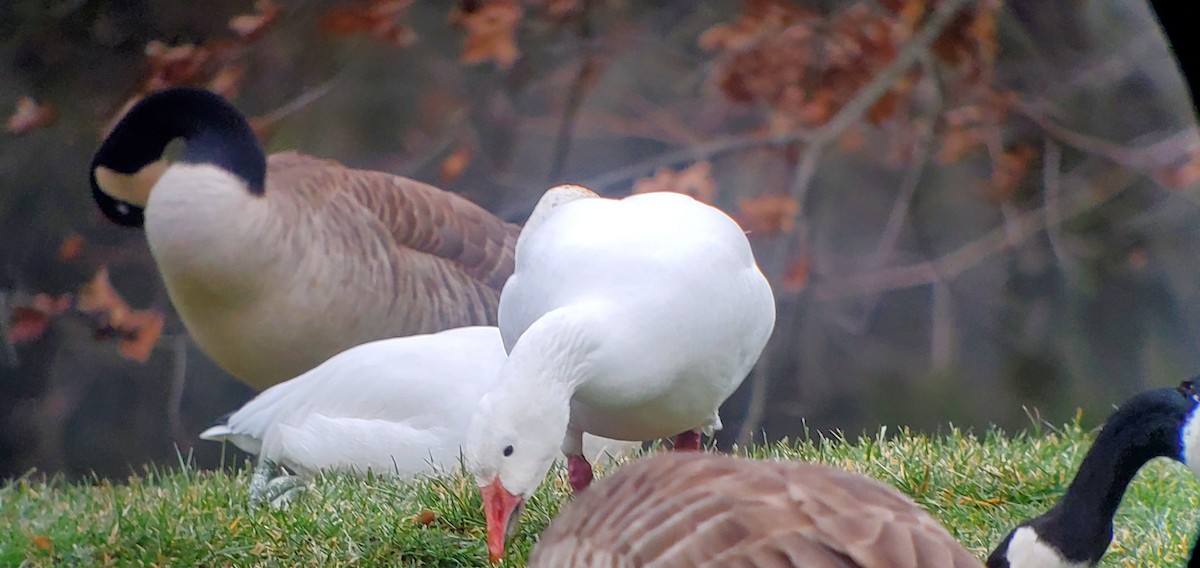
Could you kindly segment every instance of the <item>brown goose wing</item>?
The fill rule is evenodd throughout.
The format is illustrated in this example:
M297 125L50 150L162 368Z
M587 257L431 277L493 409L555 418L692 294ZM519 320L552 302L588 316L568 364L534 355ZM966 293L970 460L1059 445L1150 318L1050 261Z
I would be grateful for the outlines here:
M901 494L874 480L839 470L809 464L762 462L704 454L666 454L636 461L586 491L560 515L542 535L529 566L678 568L698 566L842 568L981 567L977 560L956 543L941 526Z
M346 168L336 161L319 159L292 151L270 155L267 192L289 192L297 214L315 211L338 218L344 232L339 235L325 235L326 240L342 240L341 252L369 250L368 241L388 243L387 266L370 267L374 277L389 281L396 298L439 300L430 314L413 314L413 333L474 324L494 324L498 295L514 266L514 246L521 227L503 221L465 198L423 183L385 173Z

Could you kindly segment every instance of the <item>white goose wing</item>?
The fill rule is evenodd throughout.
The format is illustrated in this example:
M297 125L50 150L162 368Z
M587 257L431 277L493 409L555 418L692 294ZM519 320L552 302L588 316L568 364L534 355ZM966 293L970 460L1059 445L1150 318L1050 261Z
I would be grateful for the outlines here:
M301 470L336 467L354 467L408 473L424 470L431 458L436 462L455 459L478 399L494 384L505 355L496 327L467 327L433 334L375 341L342 352L307 373L266 390L229 417L224 431L212 431L237 443L239 437L260 441L262 456Z

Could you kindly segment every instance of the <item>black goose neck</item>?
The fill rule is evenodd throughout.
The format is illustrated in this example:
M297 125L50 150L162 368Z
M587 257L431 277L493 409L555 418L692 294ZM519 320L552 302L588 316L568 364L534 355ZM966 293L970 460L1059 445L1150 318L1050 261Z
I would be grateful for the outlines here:
M1058 503L1046 514L1030 523L1042 539L1052 544L1070 561L1096 563L1111 543L1113 517L1130 482L1144 464L1158 456L1180 460L1182 452L1180 434L1184 422L1195 407L1195 400L1179 388L1167 388L1144 392L1128 400L1108 419L1085 456L1075 477Z
M207 90L184 87L177 87L150 94L137 103L117 124L98 150L93 160L92 169L102 166L122 174L132 174L160 158L167 145L178 137L184 139L186 147L179 163L212 164L228 171L242 179L251 193L261 194L264 188L266 165L265 156L247 120L225 99Z

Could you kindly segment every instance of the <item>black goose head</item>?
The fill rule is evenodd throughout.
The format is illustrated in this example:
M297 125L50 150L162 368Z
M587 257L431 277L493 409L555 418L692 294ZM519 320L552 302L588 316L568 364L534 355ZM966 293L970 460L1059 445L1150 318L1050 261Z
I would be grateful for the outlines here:
M1112 518L1130 481L1145 463L1157 457L1167 457L1187 464L1189 450L1200 453L1200 440L1192 440L1200 430L1197 420L1200 391L1192 380L1175 387L1151 390L1136 395L1125 402L1110 416L1085 456L1075 477L1062 498L1044 515L1023 523L1010 532L991 554L986 563L989 568L1074 568L1096 565L1112 540Z
M94 200L107 218L121 225L139 227L144 223L144 209L150 190L166 169L163 153L168 144L179 137L187 144L179 163L209 164L223 169L238 177L252 194L262 194L264 187L266 164L264 154L247 120L229 103L218 95L202 89L179 87L156 92L143 98L124 115L105 139L93 158L89 174Z

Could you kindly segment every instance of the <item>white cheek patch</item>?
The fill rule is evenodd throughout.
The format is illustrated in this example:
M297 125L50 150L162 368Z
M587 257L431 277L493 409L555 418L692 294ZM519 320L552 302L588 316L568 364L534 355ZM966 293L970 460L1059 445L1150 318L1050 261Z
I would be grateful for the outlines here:
M1088 564L1084 562L1075 563L1069 562L1050 546L1041 540L1033 528L1027 526L1017 530L1010 541L1005 555L1012 568L1088 568Z
M115 199L140 207L145 207L152 189L166 170L169 165L165 160L159 160L148 164L133 174L122 174L103 166L96 167L94 173L97 183L101 190Z
M1190 413L1186 419L1180 434L1181 440L1182 454L1180 457L1196 477L1200 477L1200 407L1198 407Z

